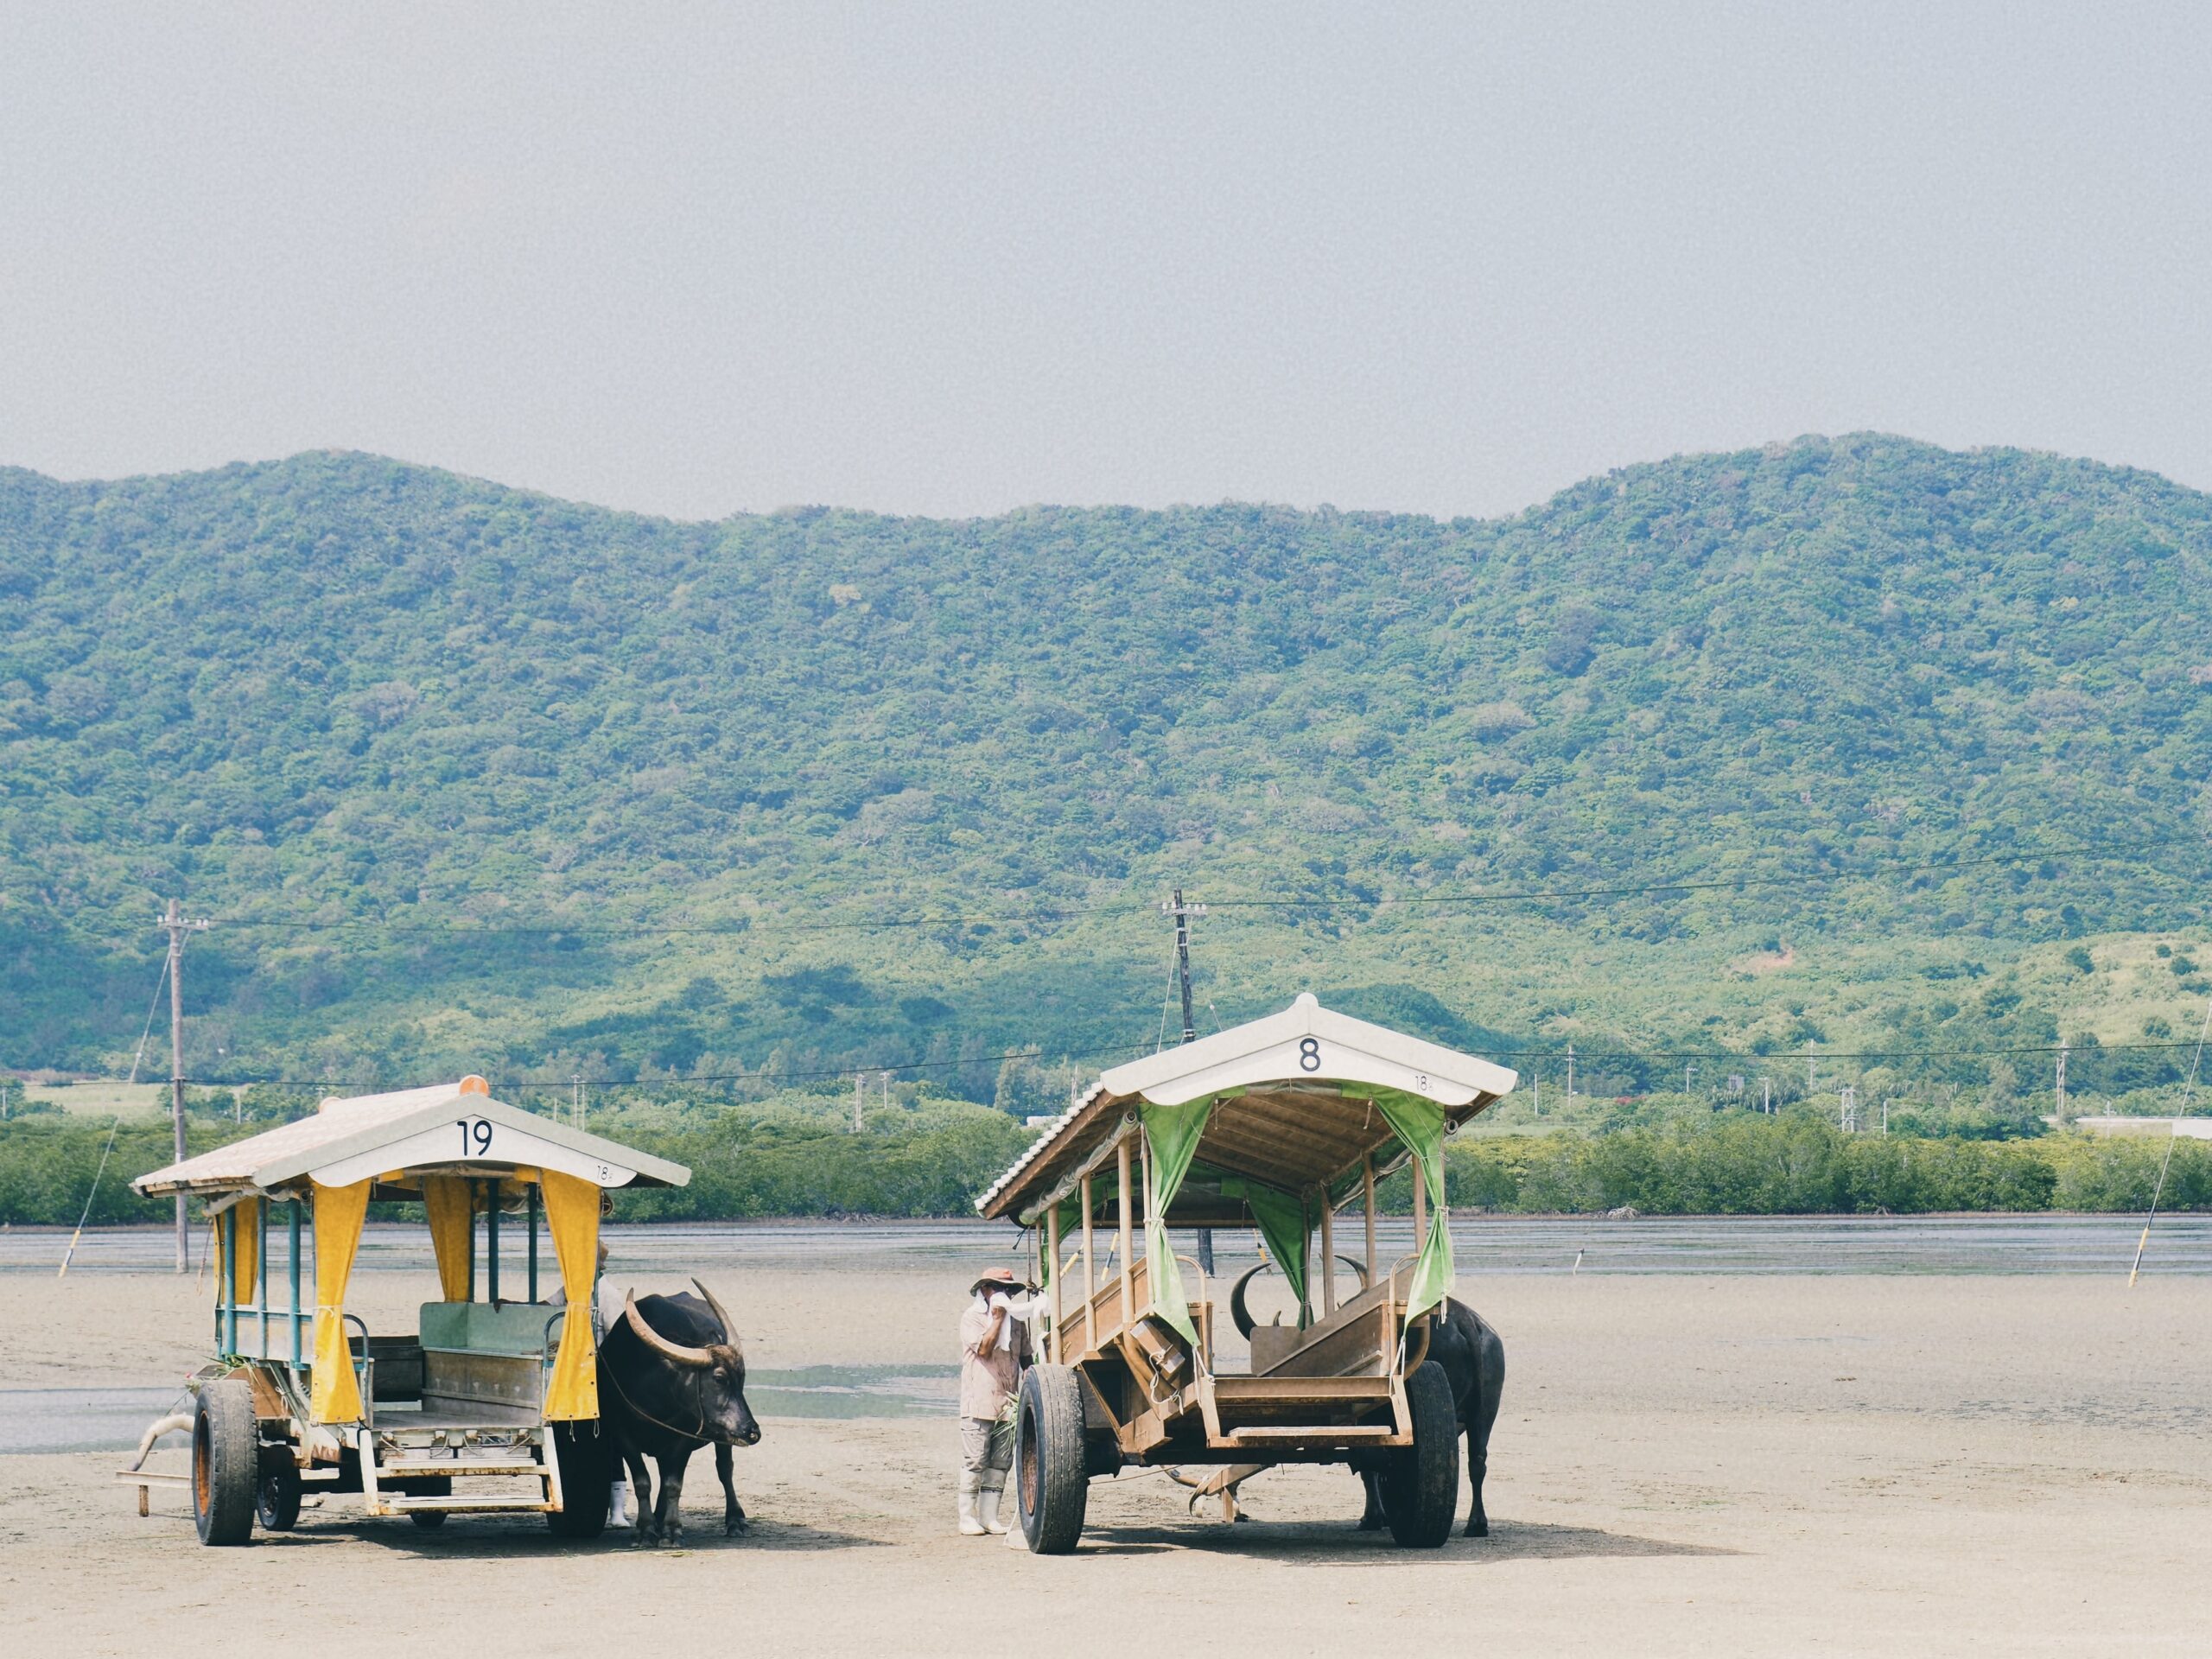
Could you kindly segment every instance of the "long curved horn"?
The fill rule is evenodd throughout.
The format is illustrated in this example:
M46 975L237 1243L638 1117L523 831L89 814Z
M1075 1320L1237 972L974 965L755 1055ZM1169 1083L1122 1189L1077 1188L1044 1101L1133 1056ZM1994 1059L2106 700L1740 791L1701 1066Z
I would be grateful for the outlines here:
M1369 1287L1370 1282L1366 1268L1363 1262L1339 1254L1336 1259L1353 1271L1363 1291Z
M136 1472L143 1467L156 1440L168 1433L191 1430L194 1425L192 1414L173 1414L159 1419L149 1427L142 1439L137 1457L130 1466L130 1472Z
M676 1364L692 1369L705 1369L713 1363L712 1357L706 1350L677 1344L664 1338L651 1327L637 1310L633 1290L625 1293L625 1319L632 1332L652 1351Z
M708 1305L721 1326L724 1342L734 1348L740 1346L734 1322L715 1296L702 1281L693 1277L690 1281Z
M1432 1343L1432 1320L1424 1317L1414 1329L1419 1338L1418 1348L1411 1348L1412 1332L1408 1332L1408 1353L1403 1372L1409 1376L1427 1360Z
M1272 1264L1262 1260L1236 1281L1230 1295L1230 1310L1232 1319L1240 1334L1249 1341L1255 1328L1246 1304L1245 1297L1249 1281L1262 1272L1268 1270Z

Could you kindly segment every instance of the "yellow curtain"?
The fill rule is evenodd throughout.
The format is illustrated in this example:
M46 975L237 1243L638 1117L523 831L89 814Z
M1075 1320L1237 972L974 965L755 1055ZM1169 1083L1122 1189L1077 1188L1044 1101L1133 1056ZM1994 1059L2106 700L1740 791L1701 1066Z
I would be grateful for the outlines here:
M599 1416L596 1382L596 1356L589 1311L595 1274L601 1190L589 1182L549 1169L541 1173L547 1221L561 1272L568 1312L546 1392L544 1414L547 1421L593 1420Z
M259 1244L262 1209L264 1200L257 1197L244 1198L225 1213L224 1220L231 1229L233 1241L232 1269L232 1294L234 1305L250 1305L256 1300L259 1274Z
M319 1424L358 1423L365 1414L342 1318L346 1292L358 1249L372 1181L365 1179L340 1188L313 1184L316 1306L315 1315L310 1417Z
M424 1176L421 1183L442 1289L442 1300L447 1302L465 1302L470 1300L472 1256L474 1246L473 1210L467 1179L454 1176Z

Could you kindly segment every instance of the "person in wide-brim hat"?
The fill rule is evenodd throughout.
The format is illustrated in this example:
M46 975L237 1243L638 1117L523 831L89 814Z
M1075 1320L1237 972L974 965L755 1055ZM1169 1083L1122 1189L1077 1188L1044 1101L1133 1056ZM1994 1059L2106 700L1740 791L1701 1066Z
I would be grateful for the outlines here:
M998 1513L1012 1457L1014 1436L1013 1407L1022 1368L1032 1359L1027 1319L1038 1310L1033 1287L1003 1266L984 1270L970 1284L970 1301L961 1315L958 1331L962 1355L959 1399L962 1464L958 1488L959 1532L969 1536L1008 1531Z

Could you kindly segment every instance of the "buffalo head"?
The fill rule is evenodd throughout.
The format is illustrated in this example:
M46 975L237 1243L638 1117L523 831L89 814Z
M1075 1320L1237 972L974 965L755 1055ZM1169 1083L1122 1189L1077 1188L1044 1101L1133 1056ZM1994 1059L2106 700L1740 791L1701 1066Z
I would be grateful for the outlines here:
M677 1342L656 1331L639 1312L633 1293L626 1295L624 1316L627 1327L649 1352L665 1363L669 1427L690 1430L696 1424L700 1440L747 1446L758 1443L762 1433L745 1399L746 1360L734 1334L734 1324L714 1294L695 1278L692 1282L710 1310L718 1330L710 1339L696 1345Z

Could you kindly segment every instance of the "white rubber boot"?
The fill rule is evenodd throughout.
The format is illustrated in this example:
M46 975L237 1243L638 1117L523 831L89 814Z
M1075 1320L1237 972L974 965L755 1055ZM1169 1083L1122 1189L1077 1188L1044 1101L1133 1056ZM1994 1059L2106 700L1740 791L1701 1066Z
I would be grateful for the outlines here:
M977 1505L981 1476L977 1471L963 1470L959 1477L958 1497L959 1532L963 1535L985 1535L986 1529L978 1518Z
M630 1488L626 1479L619 1479L611 1483L608 1525L612 1527L627 1529L632 1524L629 1511Z
M1009 1530L1007 1522L999 1517L1005 1478L1004 1471L985 1471L981 1478L980 1497L980 1517L983 1529L989 1534L1004 1535Z

